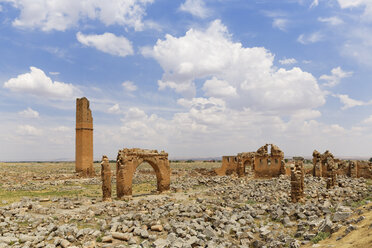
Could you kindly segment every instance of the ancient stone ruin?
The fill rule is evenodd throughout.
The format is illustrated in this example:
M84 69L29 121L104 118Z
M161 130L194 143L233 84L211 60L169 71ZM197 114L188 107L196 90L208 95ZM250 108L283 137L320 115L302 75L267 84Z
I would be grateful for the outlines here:
M75 154L76 158L75 163L75 168L76 172L83 176L94 176L93 161L93 120L91 111L89 107L89 102L86 97L76 99L76 149Z
M316 177L320 177L333 178L337 175L350 177L354 178L358 178L362 177L367 178L372 178L372 163L367 161L350 161L342 160L334 158L333 154L327 150L324 154L320 154L318 151L314 150L313 155L313 166L312 175Z
M294 203L302 201L304 196L304 170L303 161L301 160L296 160L295 162L295 166L291 168L291 201Z
M112 173L110 166L108 157L104 155L102 158L101 167L101 171L102 187L103 197L103 201L111 201L111 195L112 189L111 185Z
M263 177L273 177L278 176L283 172L284 168L282 168L282 161L284 158L284 153L275 145L271 144L271 152L269 155L268 150L269 144L266 144L257 150L255 157L254 166L254 168L256 176Z
M248 171L252 171L256 177L273 177L278 176L285 173L284 162L284 153L276 146L272 144L266 144L257 150L257 152L252 152L240 153L235 156L222 156L222 167L215 170L216 174L220 176L227 175L235 174L241 177L246 175ZM270 145L271 151L269 154L268 149Z
M330 157L327 158L327 164L326 162L327 168L327 189L333 188L335 186L336 182L336 170L334 160Z
M132 196L132 182L134 174L137 168L141 163L146 162L150 164L154 170L156 175L157 181L157 191L160 193L166 191L170 189L170 167L168 158L168 154L163 151L159 153L157 150L146 150L137 148L129 149L125 148L125 149L119 151L117 156L116 167L116 177L117 197L120 198L124 196Z
M215 170L216 174L220 176L227 175L235 174L239 176L240 177L242 177L246 175L246 168L249 168L249 171L252 171L253 167L254 159L255 152L249 152L245 153L240 153L236 155L238 156L223 156L222 159L222 167Z
M334 157L332 153L331 154L328 150L324 152L326 153L321 154L316 150L314 150L313 155L313 176L318 177L326 177L328 176L327 167L327 163L331 161L333 162L334 161Z

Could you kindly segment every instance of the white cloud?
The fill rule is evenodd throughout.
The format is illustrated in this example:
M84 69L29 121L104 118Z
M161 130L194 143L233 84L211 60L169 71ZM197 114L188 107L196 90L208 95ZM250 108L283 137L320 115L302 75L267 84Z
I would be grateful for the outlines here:
M310 6L310 8L317 7L319 4L319 0L314 0Z
M334 96L339 98L340 100L344 105L342 108L344 110L348 109L353 107L366 105L369 104L362 101L351 99L348 95L344 94L336 94L338 95L334 95Z
M297 63L297 60L293 58L285 58L281 60L279 60L279 62L280 64L285 65L289 65Z
M49 74L54 76L59 75L60 75L60 72L49 72Z
M323 35L319 32L315 32L308 35L302 34L298 37L297 41L304 45L318 42L322 40L323 39Z
M34 110L29 107L27 109L20 112L19 113L22 117L27 118L39 118L39 114L38 112Z
M155 0L112 0L108 1L92 0L85 0L81 1L71 0L56 0L52 1L46 0L31 1L27 0L10 0L14 7L20 10L20 16L12 22L14 26L22 28L36 28L45 31L55 30L62 31L72 27L78 26L78 24L87 20L87 19L98 20L108 26L116 24L122 26L134 28L136 30L142 30L144 27L142 20L145 15L145 9L146 5L151 3Z
M220 92L228 87L230 95L235 88L238 96L230 99L227 103L231 106L236 106L240 108L248 107L260 110L275 110L292 111L298 109L314 108L323 105L325 101L323 93L320 89L315 78L310 74L296 67L290 70L278 69L273 66L274 56L263 47L244 48L241 43L233 42L227 28L217 19L205 30L197 30L191 29L182 37L177 38L167 34L164 40L158 40L154 48L146 48L142 50L143 55L155 58L164 70L163 78L158 82L159 89L170 88L190 98L194 96L196 91L195 80L210 80L214 78L219 80L212 92ZM211 96L212 82L207 82L204 88L206 96Z
M372 115L370 116L361 122L364 124L372 124Z
M108 112L109 113L116 114L121 112L119 104L116 104L114 105L107 110Z
M368 65L366 66L372 67L372 32L371 28L367 27L354 27L342 35L346 35L346 41L341 50L342 55L353 59L359 63L363 65Z
M361 16L362 19L369 22L370 21L372 21L372 1L370 0L338 0L338 2L341 8L343 9L347 8L351 8L364 7L364 11L362 15Z
M76 36L79 42L87 46L93 47L101 51L112 55L124 57L129 55L133 55L133 48L131 42L123 36L117 36L111 33L105 33L101 35L85 35L80 32L78 32Z
M71 132L74 130L70 127L64 126L59 126L51 129L52 131L63 132Z
M130 81L126 81L122 83L122 85L125 91L132 92L133 92L137 90L137 86L133 83L135 82Z
M353 75L353 72L350 72L344 71L340 68L342 67L336 67L338 68L333 68L331 71L331 75L324 75L320 76L320 79L328 82L323 85L329 87L333 87L339 84L341 80L341 79L345 78L350 77Z
M13 78L4 83L4 87L14 92L24 93L29 94L40 97L41 96L51 98L57 98L61 99L66 98L71 98L75 96L80 92L76 87L71 84L67 84L62 82L55 81L53 82L42 70L35 67L30 67L30 73L21 74L15 78Z
M225 97L237 96L236 88L230 85L227 81L219 80L215 77L211 79L204 82L203 89L204 91L206 96Z
M318 21L329 24L329 25L336 26L344 23L343 20L338 17L334 16L333 17L323 18L320 17L319 16Z
M182 4L181 5L179 9L182 11L187 12L191 14L200 18L205 18L209 16L209 12L211 12L207 9L203 0L184 0L186 1Z
M287 19L279 18L275 18L273 21L272 26L279 29L283 31L286 31L287 27L287 26L289 22Z
M33 126L29 125L19 125L16 130L17 134L25 136L40 136L42 133L42 131Z

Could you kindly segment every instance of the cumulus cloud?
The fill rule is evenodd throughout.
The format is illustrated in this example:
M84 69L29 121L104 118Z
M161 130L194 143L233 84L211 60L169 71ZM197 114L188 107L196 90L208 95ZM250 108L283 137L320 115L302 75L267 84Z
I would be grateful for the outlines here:
M125 91L129 92L133 92L137 90L137 87L134 82L130 81L126 81L122 83L122 85Z
M119 104L115 104L107 110L109 114L110 113L115 114L122 112L121 111Z
M112 55L124 57L133 54L133 48L131 42L126 38L122 36L117 36L111 33L105 33L101 35L85 35L80 32L78 32L76 36L78 41L84 45L95 48L101 51Z
M338 68L333 68L331 71L331 75L324 75L320 76L320 79L328 82L323 85L329 87L333 87L339 84L341 80L341 79L345 78L350 77L353 75L353 72L350 72L344 71L340 68L342 67L336 67Z
M204 91L206 96L224 97L237 96L236 88L230 85L227 81L219 80L215 77L211 79L204 82L203 89Z
M279 63L283 65L287 65L296 64L297 62L297 60L293 58L285 58L281 60L279 60Z
M78 1L74 0L57 0L53 1L45 0L34 1L24 0L10 0L13 5L16 8L20 10L20 16L13 21L14 26L22 28L36 28L45 31L55 30L62 31L75 26L88 19L94 20L98 20L106 25L113 25L115 24L140 30L144 29L144 24L142 20L145 15L145 9L146 5L152 3L154 0L113 0L109 1L91 0Z
M303 34L302 34L298 37L297 41L300 43L305 45L318 42L322 40L323 39L323 35L319 32L315 32L307 35Z
M368 0L338 0L338 2L340 6L342 9L349 8L363 7L364 9L364 11L361 17L362 17L363 20L368 21L372 21L372 1Z
M274 57L269 51L262 47L255 47L249 48L243 47L241 43L233 42L227 28L218 20L212 22L206 30L189 29L184 36L178 38L168 34L164 40L158 40L154 47L143 49L142 53L146 56L154 57L164 70L163 78L158 82L160 89L170 88L189 98L195 96L196 89L194 80L205 80L203 88L205 96L216 96L223 97L227 95L237 95L226 102L231 106L248 107L259 110L279 110L290 111L298 109L314 108L323 105L325 101L323 93L320 89L315 78L310 74L296 67L290 70L278 69L273 66Z
M19 112L19 116L20 115L25 118L39 118L39 113L31 108L29 106L27 109Z
M24 93L36 96L41 96L49 98L61 99L65 98L69 98L73 97L80 92L76 87L71 84L55 81L53 82L42 70L35 67L30 67L30 72L20 75L15 78L10 79L4 83L4 87L14 92Z
M182 11L187 12L197 17L201 18L205 18L209 16L209 12L210 12L206 7L204 1L205 0L187 0L178 8Z
M334 16L333 17L323 18L320 17L319 16L318 21L329 24L329 25L336 26L344 23L343 20L338 17Z
M19 125L16 130L17 134L27 136L40 136L42 133L42 131L35 127L30 125Z
M286 31L287 27L287 26L289 22L287 19L279 18L275 18L273 21L272 26L279 29L283 31Z
M354 107L359 106L368 105L372 103L372 102L369 102L369 103L353 99L348 96L349 95L343 94L336 94L334 96L340 99L341 103L342 103L345 105L341 108L344 110Z

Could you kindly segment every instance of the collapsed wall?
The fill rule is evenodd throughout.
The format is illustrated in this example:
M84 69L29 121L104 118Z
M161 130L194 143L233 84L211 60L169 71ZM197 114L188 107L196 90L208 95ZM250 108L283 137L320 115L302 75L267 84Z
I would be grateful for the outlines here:
M330 168L333 168L335 174L345 176L356 178L362 177L367 178L372 178L372 163L367 161L358 161L342 160L334 158L333 154L328 151L322 154L315 150L314 149L313 156L313 168L312 172L313 176L320 177L329 177L329 173L331 173ZM330 167L330 163L332 166Z
M215 170L216 174L220 176L235 174L241 177L247 175L247 170L253 172L254 176L259 177L273 177L278 176L285 173L284 162L284 153L276 146L272 144L266 144L258 149L257 152L250 152L240 153L235 156L222 156L222 167ZM271 147L271 151L269 154L268 152L269 145Z

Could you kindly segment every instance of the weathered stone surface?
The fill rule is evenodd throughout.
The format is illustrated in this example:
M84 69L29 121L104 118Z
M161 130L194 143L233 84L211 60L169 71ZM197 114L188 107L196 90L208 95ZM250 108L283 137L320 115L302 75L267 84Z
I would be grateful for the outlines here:
M120 150L117 157L116 168L116 178L117 194L118 198L132 195L132 184L133 176L137 167L143 162L149 163L154 169L156 174L157 180L157 188L158 192L162 192L166 191L170 189L170 168L168 158L168 154L163 151L159 153L158 151L154 150L145 150L137 148L127 149Z
M284 162L284 154L276 145L272 144L266 144L260 148L255 152L240 153L235 156L222 156L222 167L214 170L217 175L222 176L226 175L235 174L241 177L246 176L246 167L253 172L256 177L269 177L278 176L285 173ZM268 150L269 145L271 148L271 152L269 155Z
M93 120L91 111L89 107L89 102L86 97L76 99L76 141L75 148L76 146L75 155L75 168L76 172L83 176L94 176L93 161Z
M103 201L110 201L111 199L111 184L112 174L109 162L108 157L104 155L102 158L101 167L101 173L102 187L103 197Z

